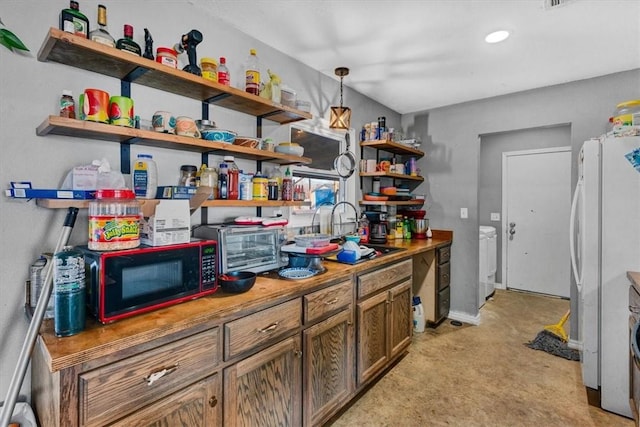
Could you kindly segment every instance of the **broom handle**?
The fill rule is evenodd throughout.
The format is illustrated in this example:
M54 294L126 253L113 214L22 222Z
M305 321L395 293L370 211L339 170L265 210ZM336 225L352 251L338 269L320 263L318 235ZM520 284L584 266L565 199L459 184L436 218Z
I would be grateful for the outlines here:
M45 277L40 297L38 301L19 356L3 406L0 418L0 427L5 427L9 424L15 405L37 337L51 295L53 278L53 262L49 262L45 267ZM69 208L65 220L62 230L55 248L54 254L60 251L67 244L77 216L78 208Z

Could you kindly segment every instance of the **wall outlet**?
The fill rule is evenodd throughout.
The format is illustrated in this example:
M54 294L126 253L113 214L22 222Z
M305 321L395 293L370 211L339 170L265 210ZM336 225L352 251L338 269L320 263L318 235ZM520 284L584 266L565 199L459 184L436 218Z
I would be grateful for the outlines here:
M491 213L490 216L490 220L493 221L500 221L500 213Z
M460 211L460 218L463 219L467 219L468 217L468 208L461 208Z

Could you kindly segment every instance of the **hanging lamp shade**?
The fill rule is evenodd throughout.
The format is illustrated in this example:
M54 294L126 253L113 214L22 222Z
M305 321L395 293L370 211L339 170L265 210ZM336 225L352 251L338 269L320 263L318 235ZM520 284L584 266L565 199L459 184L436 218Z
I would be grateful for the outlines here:
M335 106L330 108L331 111L329 127L333 129L350 129L351 109L343 106L343 77L349 74L349 69L345 67L339 67L335 69L335 74L340 77L340 107Z

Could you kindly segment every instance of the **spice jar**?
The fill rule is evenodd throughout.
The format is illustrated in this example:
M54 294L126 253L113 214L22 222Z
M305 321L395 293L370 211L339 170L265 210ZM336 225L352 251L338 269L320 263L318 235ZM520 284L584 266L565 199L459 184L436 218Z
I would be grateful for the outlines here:
M76 118L75 109L75 103L72 95L72 91L68 90L63 90L62 95L60 101L60 117L75 119Z
M218 82L217 67L217 61L212 58L205 57L201 59L201 67L202 77L206 79L211 81Z
M89 202L89 234L88 249L93 250L105 251L135 248L140 245L139 225L140 221L140 204L136 199L133 191L126 189L101 189L96 192L95 200Z
M177 53L174 49L165 47L158 47L156 53L156 62L169 66L173 68L177 69Z

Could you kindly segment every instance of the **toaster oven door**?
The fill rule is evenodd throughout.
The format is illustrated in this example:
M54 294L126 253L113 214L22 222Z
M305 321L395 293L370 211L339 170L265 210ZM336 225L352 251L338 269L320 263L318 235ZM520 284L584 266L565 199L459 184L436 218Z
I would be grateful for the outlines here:
M221 234L220 238L221 268L223 274L232 271L246 271L261 272L279 268L280 264L280 230L276 229L251 229L251 231L240 228L227 228Z

